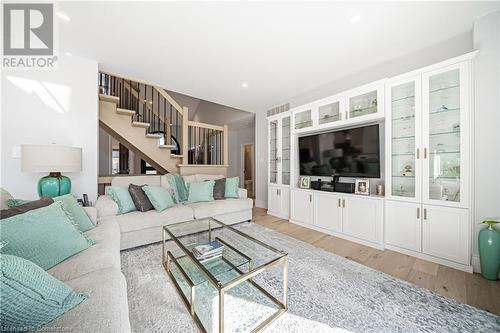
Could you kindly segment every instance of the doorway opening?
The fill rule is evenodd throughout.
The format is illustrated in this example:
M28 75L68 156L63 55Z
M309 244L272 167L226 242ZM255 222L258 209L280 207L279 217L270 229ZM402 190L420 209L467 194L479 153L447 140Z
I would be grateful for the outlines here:
M254 198L254 143L248 143L246 144L242 144L241 150L242 154L241 159L241 169L240 174L243 181L243 187L247 190L248 198Z

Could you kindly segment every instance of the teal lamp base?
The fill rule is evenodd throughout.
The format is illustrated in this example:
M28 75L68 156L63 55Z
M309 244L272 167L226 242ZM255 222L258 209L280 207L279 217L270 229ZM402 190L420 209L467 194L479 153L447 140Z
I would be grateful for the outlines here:
M40 197L55 197L71 193L71 182L69 178L65 176L62 176L60 172L52 172L47 176L41 178L38 183L38 193Z

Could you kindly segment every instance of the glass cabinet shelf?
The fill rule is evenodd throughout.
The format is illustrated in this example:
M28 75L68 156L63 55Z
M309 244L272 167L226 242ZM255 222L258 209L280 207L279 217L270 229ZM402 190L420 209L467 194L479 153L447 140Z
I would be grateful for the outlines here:
M281 184L286 185L290 185L290 124L291 121L289 116L288 116L281 119Z
M349 98L349 117L352 118L377 113L378 111L377 90L374 90L367 93L360 95L354 96Z

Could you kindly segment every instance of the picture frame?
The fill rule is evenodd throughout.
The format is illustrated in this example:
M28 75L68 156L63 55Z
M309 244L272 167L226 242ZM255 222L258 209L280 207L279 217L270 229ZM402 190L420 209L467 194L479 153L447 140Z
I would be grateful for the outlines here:
M365 178L358 178L356 179L355 180L355 194L364 195L369 195L370 191L370 186L369 179Z
M304 189L310 189L311 185L311 177L309 176L300 176L299 179L299 188Z

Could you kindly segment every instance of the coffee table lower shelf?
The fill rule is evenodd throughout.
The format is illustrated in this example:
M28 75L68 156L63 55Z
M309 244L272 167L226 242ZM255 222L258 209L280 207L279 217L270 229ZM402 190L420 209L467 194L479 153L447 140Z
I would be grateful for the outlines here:
M201 332L209 333L214 332L260 332L280 316L287 311L287 291L288 257L285 255L253 270L243 271L245 264L251 269L251 262L236 266L221 256L203 264L211 272L217 272L217 284L213 283L199 267L190 255L174 256L169 250L163 253L163 265L178 293ZM253 280L255 276L278 264L283 264L283 301L276 298Z

